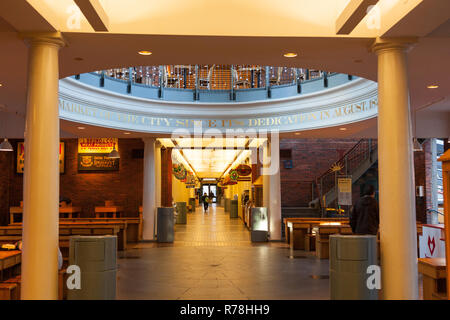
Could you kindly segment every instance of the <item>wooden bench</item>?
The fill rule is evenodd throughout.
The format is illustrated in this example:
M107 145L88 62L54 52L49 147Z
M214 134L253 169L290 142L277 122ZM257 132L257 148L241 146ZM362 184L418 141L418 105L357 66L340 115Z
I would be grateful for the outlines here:
M18 291L17 284L11 283L0 283L0 300L19 300L20 298L19 294L18 296Z
M62 269L58 271L58 299L61 300L66 300L67 298L67 290L66 282L68 277L66 273L66 269ZM21 275L18 275L5 281L2 283L9 284L15 284L17 287L17 294L12 296L10 300L20 300L21 294ZM1 297L1 292L0 295Z
M423 276L423 300L440 300L444 298L446 299L446 263L445 258L418 258L418 270Z
M96 223L69 223L67 224L61 223L59 227L59 244L61 248L68 248L69 246L70 236L77 235L115 235L118 239L118 250L125 250L127 246L126 235L127 224L123 222L112 222L106 223L98 222ZM22 238L22 224L18 224L13 226L6 226L0 227L0 243L8 243L20 241Z
M347 225L317 225L316 240L316 256L320 259L329 259L329 236L332 234L352 234L351 226Z

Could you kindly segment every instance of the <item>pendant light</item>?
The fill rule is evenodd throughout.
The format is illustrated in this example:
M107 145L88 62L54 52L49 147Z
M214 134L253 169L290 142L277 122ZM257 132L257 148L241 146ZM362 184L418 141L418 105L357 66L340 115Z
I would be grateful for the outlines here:
M117 159L121 158L120 157L120 156L119 152L115 149L115 145L114 144L113 149L108 155L108 158Z
M0 151L13 151L13 148L9 141L8 141L6 137L2 143L0 143Z
M420 143L417 138L413 138L413 151L418 152L424 151L423 150L422 145Z
M0 151L4 151L9 152L13 151L13 148L11 144L7 139L5 136L3 143L2 141L0 144ZM6 123L3 127L5 128L5 132L6 130Z

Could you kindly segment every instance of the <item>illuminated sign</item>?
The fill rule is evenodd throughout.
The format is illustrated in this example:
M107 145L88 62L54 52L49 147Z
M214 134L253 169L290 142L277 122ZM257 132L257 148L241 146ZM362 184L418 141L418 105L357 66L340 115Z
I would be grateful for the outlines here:
M119 170L119 159L113 158L109 158L108 155L114 148L118 151L118 138L78 138L78 171L115 171Z
M16 172L19 173L24 173L25 154L24 149L24 142L18 142L17 149L17 168ZM65 165L65 146L64 142L60 142L59 147L59 163L60 173L64 173Z

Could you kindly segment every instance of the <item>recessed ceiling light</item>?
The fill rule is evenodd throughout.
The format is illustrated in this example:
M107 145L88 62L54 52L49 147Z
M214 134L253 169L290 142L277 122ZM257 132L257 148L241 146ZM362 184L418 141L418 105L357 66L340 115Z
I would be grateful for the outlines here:
M430 85L426 87L429 89L435 89L440 87L437 85Z
M290 53L286 53L285 52L284 57L291 58L297 57L298 54L293 52L288 52Z
M152 52L144 50L137 52L141 55L143 55L148 56L152 54Z
M86 128L84 127L81 126L77 127L79 130L84 130Z
M347 129L348 128L342 127L338 129L341 131L346 131Z
M0 87L3 86L0 82Z
M302 133L299 132L295 132L295 135L300 135Z
M130 135L132 133L128 132L124 132L125 135Z

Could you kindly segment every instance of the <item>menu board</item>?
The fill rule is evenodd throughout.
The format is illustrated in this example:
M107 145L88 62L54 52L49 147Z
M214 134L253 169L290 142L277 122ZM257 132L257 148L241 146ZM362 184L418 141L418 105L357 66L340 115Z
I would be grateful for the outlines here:
M17 149L17 166L16 172L19 173L24 173L25 152L24 147L24 142L18 142ZM65 146L64 142L60 142L59 147L59 168L60 173L64 173L65 167Z
M109 158L108 154L114 149L119 152L118 145L118 138L78 138L78 171L119 171L119 159Z

